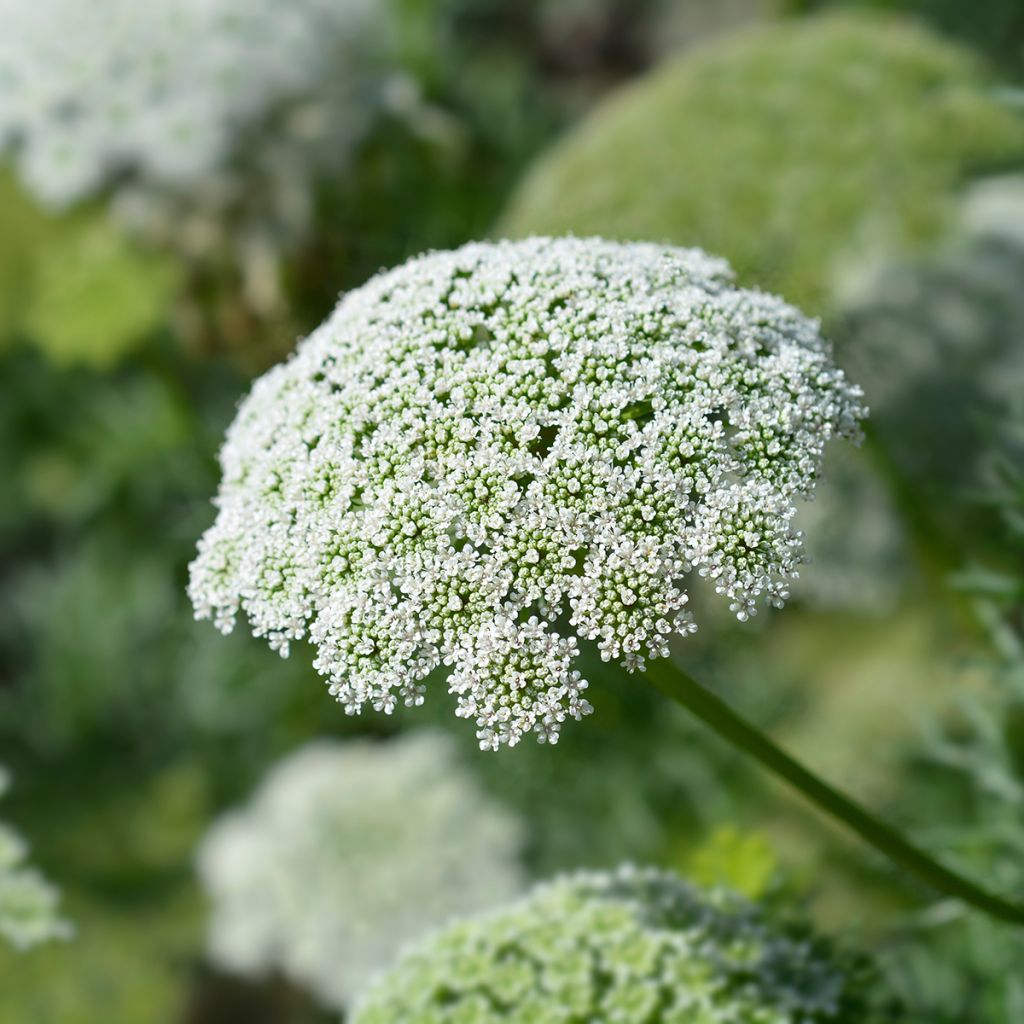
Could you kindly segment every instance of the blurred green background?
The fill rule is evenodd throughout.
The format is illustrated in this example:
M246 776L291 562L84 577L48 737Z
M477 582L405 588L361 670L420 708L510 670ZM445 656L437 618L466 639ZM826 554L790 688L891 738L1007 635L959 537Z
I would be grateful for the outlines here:
M36 127L5 114L5 73L36 43L14 29L0 49L0 564L0 761L12 778L0 815L29 841L31 862L57 886L75 934L19 953L0 939L0 1024L301 1024L342 1018L285 976L234 977L205 952L210 905L193 869L197 843L221 812L245 802L276 761L317 737L383 737L429 725L450 734L467 773L522 825L521 869L526 877L630 859L803 902L822 925L871 945L914 1022L1024 1022L1024 936L935 899L853 844L648 688L590 671L594 716L565 730L560 744L481 754L441 688L415 713L347 719L299 649L284 661L239 630L226 638L192 617L184 586L196 539L212 520L219 440L251 378L283 356L329 313L339 293L418 252L489 236L571 232L699 245L731 260L742 283L772 289L821 318L842 363L865 389L873 417L863 450L834 454L817 500L801 513L813 556L787 609L741 626L709 603L704 626L676 655L801 757L962 869L1024 899L1024 7L1016 0L789 0L378 0L384 42L366 82L343 102L358 109L358 132L328 158L294 142L280 171L272 145L288 138L276 101L250 118L209 180L171 189L126 163L72 202L48 202L21 154ZM328 93L317 115L330 121L342 103Z

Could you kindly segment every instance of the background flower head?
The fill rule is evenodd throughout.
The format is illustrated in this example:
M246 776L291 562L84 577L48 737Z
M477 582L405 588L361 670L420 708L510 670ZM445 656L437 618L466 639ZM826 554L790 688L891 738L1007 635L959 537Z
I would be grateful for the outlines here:
M153 0L144 4L118 0L98 6L74 0L43 0L37 3L2 0L0 18L6 27L0 42L0 77L4 98L0 114L0 146L12 149L25 185L43 202L57 207L133 181L179 190L210 185L210 177L238 156L237 147L261 141L247 134L270 115L291 114L293 131L271 133L297 147L328 137L335 150L362 120L358 95L375 36L380 34L380 5L364 0L300 0L285 4L264 0Z
M723 889L701 890L664 871L626 867L613 872L569 875L540 886L520 902L497 912L451 926L409 952L394 970L384 975L356 1011L355 1024L422 1024L530 1022L615 1021L625 1024L670 1024L743 1022L771 1024L866 1024L877 1019L870 1009L870 983L863 966L802 926L778 924L754 904Z
M37 870L27 864L28 846L18 833L0 821L0 936L18 950L24 950L46 941L69 937L71 933L70 924L59 915L59 892ZM9 786L9 778L4 768L0 765L0 797Z
M649 238L705 247L730 259L742 282L769 288L812 312L828 312L836 290L863 259L919 247L943 235L959 186L972 174L1019 159L1024 151L1019 113L1001 99L974 55L912 21L868 11L846 11L758 26L673 58L598 108L536 162L517 189L499 226L513 237L570 231L616 238Z
M314 742L277 765L247 806L226 815L212 826L198 852L198 872L212 902L208 949L214 961L227 970L254 976L278 970L331 1006L344 1007L372 973L388 965L404 942L456 915L476 911L514 895L522 885L517 859L521 836L517 819L487 800L440 733L419 732L388 741Z

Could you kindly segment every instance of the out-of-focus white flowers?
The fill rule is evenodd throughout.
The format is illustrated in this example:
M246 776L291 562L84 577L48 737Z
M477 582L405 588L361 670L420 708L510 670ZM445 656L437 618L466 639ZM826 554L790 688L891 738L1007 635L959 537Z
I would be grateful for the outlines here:
M802 505L795 522L806 535L809 564L803 567L793 592L794 600L803 600L819 608L852 610L879 615L890 613L913 578L913 548L897 502L865 450L835 451L828 461L828 472L810 501Z
M384 742L361 740L312 743L277 766L247 806L226 815L211 828L198 853L198 872L213 904L208 946L213 960L227 970L256 975L276 969L317 995L326 1004L343 1008L375 972L391 964L402 945L454 916L474 912L515 895L523 886L518 860L521 837L519 822L488 800L462 768L444 735L421 731Z
M347 149L365 118L366 99L361 93L382 33L382 6L371 0L114 0L98 5L79 0L0 0L0 148L11 149L26 186L44 203L58 207L109 188L136 183L182 191L208 181L243 148L249 161L274 152L276 139L295 149L315 145L336 157ZM268 117L282 118L271 127Z
M853 450L829 461L829 475L796 522L807 534L811 563L793 593L818 603L885 613L910 583L913 554L905 513L891 488L894 478L903 494L927 510L926 519L952 536L974 531L975 495L990 486L995 463L1024 464L1024 441L1016 427L1024 384L1024 176L1008 175L977 180L965 193L955 228L939 249L915 260L885 261L863 268L848 282L843 305L833 324L839 360L865 389L881 459L870 460Z
M929 258L878 266L850 300L836 329L842 360L867 390L876 437L896 475L928 510L928 515L952 535L970 527L963 518L980 490L991 485L989 474L993 459L1024 463L1024 446L1014 430L1024 390L1024 177L1007 176L978 182L963 201L960 231Z
M1017 173L982 178L973 183L964 196L961 218L965 232L971 236L1003 239L1017 246L1024 246L1024 175Z
M49 940L67 938L71 933L70 925L62 919L58 911L59 893L38 871L27 865L28 847L20 835L0 821L0 936L18 949L23 950ZM8 774L0 765L0 797L9 786Z
M405 955L396 968L382 977L356 1010L354 1024L496 1024L503 1021L560 1024L587 1020L628 1024L866 1024L873 1021L868 975L861 962L837 953L828 942L801 926L777 924L755 904L725 890L700 890L667 873L626 867L611 873L580 873L537 887L527 898L505 909L449 927Z
M945 234L959 189L981 168L1016 165L1024 156L1024 134L1019 114L984 73L976 54L917 22L854 4L811 17L772 19L759 28L734 32L666 60L623 93L609 98L541 155L521 180L499 225L511 237L569 232L625 239L649 238L705 247L730 259L742 281L774 290L804 309L831 314L844 280L866 263L922 251ZM725 19L741 0L716 0L715 19ZM702 3L672 4L689 21L699 14Z
M227 435L217 520L202 540L189 587L196 613L230 631L239 610L279 650L308 635L318 649L316 665L348 712L421 702L426 675L445 664L461 717L475 718L482 747L514 744L527 732L554 741L563 719L590 711L575 663L578 636L596 642L602 656L634 669L667 653L669 637L693 632L684 580L706 576L742 620L762 602L781 603L801 557L801 537L790 527L794 499L811 491L827 439L858 436L859 393L835 366L815 323L775 297L734 287L727 264L696 250L567 238L472 245L414 260L349 294L289 361L258 380Z

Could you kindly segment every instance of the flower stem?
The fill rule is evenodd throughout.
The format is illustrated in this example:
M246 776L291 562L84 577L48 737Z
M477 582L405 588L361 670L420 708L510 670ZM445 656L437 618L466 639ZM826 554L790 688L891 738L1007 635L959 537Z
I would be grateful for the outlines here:
M734 746L748 753L798 791L822 811L840 822L885 856L939 892L962 901L998 919L1024 925L1024 905L1008 902L941 865L859 804L831 786L792 758L763 733L743 718L669 659L650 661L644 675L663 693L686 708Z

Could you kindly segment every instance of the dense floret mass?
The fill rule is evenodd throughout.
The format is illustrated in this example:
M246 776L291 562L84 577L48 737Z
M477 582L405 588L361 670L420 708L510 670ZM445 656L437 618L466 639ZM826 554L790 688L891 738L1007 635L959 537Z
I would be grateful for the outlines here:
M791 527L794 499L811 491L826 440L858 433L859 393L834 365L815 323L775 297L733 287L727 265L696 250L573 239L534 239L516 243L478 244L417 259L349 294L288 362L260 379L241 408L223 449L219 513L191 569L191 595L196 611L230 630L239 608L278 649L308 635L318 649L316 664L348 711L421 702L428 673L447 665L460 716L476 719L482 747L513 744L529 731L553 740L563 719L589 711L575 662L579 637L595 642L602 656L633 669L667 653L669 637L693 631L684 582L692 573L709 578L741 619L763 602L782 603L801 556L801 538Z
M297 100L329 99L331 127L351 124L368 44L377 30L379 7L370 0L289 0L146 0L108 0L101 7L76 0L0 0L0 95L0 149L13 146L22 178L41 201L59 205L87 196L133 173L148 181L187 187L220 166L255 120ZM316 117L305 117L306 136L317 133Z
M571 232L626 239L644 238L704 247L729 258L743 282L774 290L807 310L824 313L861 264L931 242L947 228L958 187L977 170L1021 160L1024 142L1020 118L979 71L975 56L912 21L861 10L777 22L725 35L707 45L687 49L602 104L537 161L516 192L499 227L509 236Z
M489 1024L506 1021L552 1024L598 1021L639 1024L864 1024L875 1019L868 1006L865 966L834 951L830 944L799 925L777 925L757 906L726 890L700 890L665 872L623 868L611 874L576 874L542 885L520 903L477 919L456 923L405 955L396 968L378 980L356 1012L354 1024Z
M50 940L67 938L71 933L70 925L59 915L59 892L38 871L27 863L28 846L18 833L0 821L0 936L18 950L24 950ZM0 765L0 797L10 784L5 769Z
M343 1009L371 974L391 964L401 945L454 917L496 905L520 892L522 885L518 857L521 837L519 821L484 797L473 778L464 773L445 736L424 731L385 742L314 742L277 765L248 805L221 818L204 838L198 856L199 874L212 903L209 943L211 957L224 969L250 976L278 970L328 1004Z

